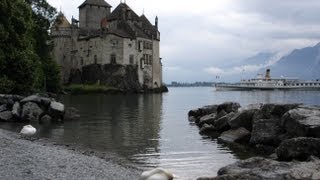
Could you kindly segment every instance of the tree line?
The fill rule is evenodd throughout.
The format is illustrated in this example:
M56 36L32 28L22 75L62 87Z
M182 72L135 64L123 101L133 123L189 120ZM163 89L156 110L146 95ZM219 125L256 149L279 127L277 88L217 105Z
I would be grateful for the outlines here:
M56 9L51 6L46 0L1 0L0 3L0 93L26 94L36 92L58 92L61 88L59 72L59 67L51 57L51 52L52 46L50 42L49 29L57 13Z

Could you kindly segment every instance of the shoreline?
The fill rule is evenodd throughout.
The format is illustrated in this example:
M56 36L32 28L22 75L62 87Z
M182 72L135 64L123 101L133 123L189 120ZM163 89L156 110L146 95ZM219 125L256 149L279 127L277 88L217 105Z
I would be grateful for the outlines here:
M32 141L20 138L18 134L0 128L0 152L1 156L0 158L1 162L0 175L3 179L10 179L14 177L16 179L90 179L117 179L121 180L132 179L139 179L141 172L133 168L123 166L117 163L111 158L102 158L93 151L88 152L86 151L82 152L78 149L74 148L71 150L62 146L54 144L48 140L42 139Z

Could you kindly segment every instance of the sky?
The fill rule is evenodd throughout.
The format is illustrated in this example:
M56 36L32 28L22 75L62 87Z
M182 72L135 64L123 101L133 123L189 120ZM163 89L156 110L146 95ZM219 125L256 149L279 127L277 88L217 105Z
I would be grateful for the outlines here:
M157 15L159 19L159 30L161 34L161 42L160 51L162 59L164 83L169 83L172 81L187 82L204 81L215 81L216 76L224 77L226 79L239 76L243 69L247 71L254 71L261 67L261 65L253 65L243 62L241 66L226 67L226 64L238 64L244 60L259 53L274 53L267 64L275 63L280 57L289 53L293 50L309 46L313 46L320 41L320 0L200 0L196 1L186 0L126 0L126 2L138 15L145 14L152 24ZM50 4L63 12L69 20L73 16L78 19L78 6L85 0L47 0ZM120 0L106 0L114 8L120 3Z

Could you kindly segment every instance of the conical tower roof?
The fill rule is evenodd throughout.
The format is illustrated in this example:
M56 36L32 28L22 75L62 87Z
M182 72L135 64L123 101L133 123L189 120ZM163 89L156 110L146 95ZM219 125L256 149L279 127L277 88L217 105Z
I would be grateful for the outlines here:
M82 3L79 7L80 8L81 8L87 5L91 5L98 6L107 7L111 8L112 6L105 1L103 0L86 0L86 1Z
M62 12L60 12L55 21L53 26L56 27L63 28L67 28L71 27L71 24L70 23L66 18Z

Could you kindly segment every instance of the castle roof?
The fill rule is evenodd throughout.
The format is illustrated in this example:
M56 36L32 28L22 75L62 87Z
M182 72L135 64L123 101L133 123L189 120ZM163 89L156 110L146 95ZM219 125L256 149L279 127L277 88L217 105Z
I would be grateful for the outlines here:
M150 30L154 30L155 28L150 22L144 14L140 16L140 20L142 23L144 28Z
M87 0L81 4L78 8L81 8L85 6L86 5L90 5L99 6L111 8L112 6L105 1L103 0Z
M139 16L125 3L121 3L112 11L113 12L109 15L108 20L112 21L113 20L118 20L122 19L123 12L124 14L125 12L128 16L130 14L131 17L129 17L133 20L137 21L139 20Z
M53 25L53 27L66 28L72 27L71 26L70 22L66 19L66 18L62 12L60 12L57 17Z

